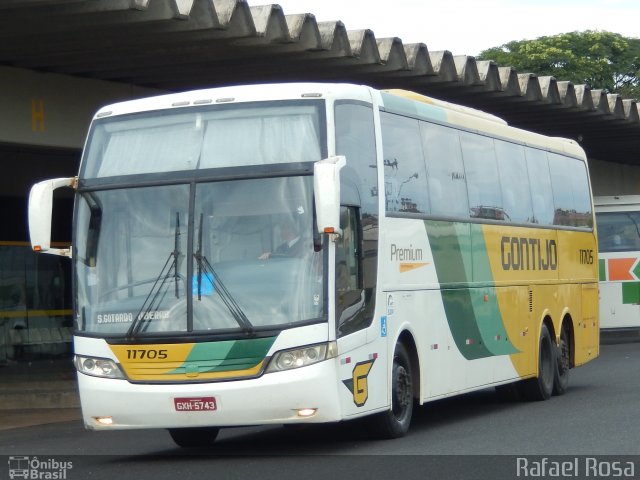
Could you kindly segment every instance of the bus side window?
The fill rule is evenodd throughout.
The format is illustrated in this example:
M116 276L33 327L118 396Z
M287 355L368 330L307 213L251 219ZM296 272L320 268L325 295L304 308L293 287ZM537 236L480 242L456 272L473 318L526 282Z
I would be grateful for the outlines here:
M358 246L358 226L357 209L354 207L341 207L340 223L343 232L336 245L336 288L338 292L342 292L361 288L360 275L360 254Z
M468 196L458 130L451 128L425 122L420 122L421 135L428 178L428 189L430 213L437 216L457 217L465 219L469 217Z
M592 228L592 213L586 166L578 160L553 153L548 153L549 167L551 173L553 198L555 206L554 219L554 225L588 228Z
M530 223L534 217L531 199L530 184L526 164L525 150L523 146L500 140L494 140L498 164L500 184L502 192L505 220L515 223Z
M393 114L380 112L384 155L385 197L386 211L391 212L430 213L427 184L428 184L422 146L419 121Z
M547 155L545 151L528 147L525 151L525 155L528 175L531 183L532 203L533 216L530 220L531 223L535 223L546 226L553 225L554 217L554 206L552 188Z
M377 281L378 235L378 196L377 157L374 113L371 105L358 102L340 100L335 103L335 153L346 157L347 165L340 171L341 187L341 203L358 207L345 207L342 213L353 219L356 228L351 227L354 235L349 237L345 235L343 242L348 238L353 242L350 252L358 254L350 259L358 259L355 264L345 260L349 280L352 286L355 282L355 290L349 290L342 295L341 305L337 306L338 323L337 328L339 337L367 327L373 322ZM352 300L349 297L358 297Z
M361 241L359 223L359 212L357 207L341 207L340 225L343 232L336 244L336 276L335 280L336 290L336 313L338 330L342 333L348 333L358 330L367 326L369 322L365 322L365 307L362 277Z
M506 221L498 170L494 139L467 132L460 132L460 139L469 202L469 212L471 217L501 221Z

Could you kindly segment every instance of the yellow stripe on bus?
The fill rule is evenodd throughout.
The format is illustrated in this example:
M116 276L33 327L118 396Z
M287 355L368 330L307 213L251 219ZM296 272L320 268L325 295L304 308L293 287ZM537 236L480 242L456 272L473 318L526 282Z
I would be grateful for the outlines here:
M0 318L22 318L27 317L50 316L48 317L57 316L68 316L72 315L72 309L65 309L63 310L24 310L4 311L0 311Z

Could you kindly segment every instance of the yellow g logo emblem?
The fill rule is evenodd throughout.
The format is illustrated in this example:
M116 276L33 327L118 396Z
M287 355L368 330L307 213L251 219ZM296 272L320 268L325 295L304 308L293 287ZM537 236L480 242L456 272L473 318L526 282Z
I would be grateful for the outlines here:
M342 381L353 395L353 399L356 406L361 407L365 404L368 398L368 383L367 378L375 359L357 363L354 368L352 374L352 378Z

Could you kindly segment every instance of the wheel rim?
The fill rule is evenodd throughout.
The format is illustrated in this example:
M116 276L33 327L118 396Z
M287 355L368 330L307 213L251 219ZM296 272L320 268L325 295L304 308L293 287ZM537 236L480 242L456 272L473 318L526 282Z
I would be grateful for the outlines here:
M401 421L405 418L410 410L411 404L413 397L411 377L406 367L401 364L396 364L394 369L395 377L393 393L392 410L395 418Z
M561 335L560 342L560 356L558 364L558 370L560 375L564 375L570 368L570 355L568 342L567 342L565 330L563 330Z
M541 375L542 381L545 383L543 384L552 386L554 378L553 363L553 356L552 347L550 339L546 338L542 343L541 348L541 357L540 361Z

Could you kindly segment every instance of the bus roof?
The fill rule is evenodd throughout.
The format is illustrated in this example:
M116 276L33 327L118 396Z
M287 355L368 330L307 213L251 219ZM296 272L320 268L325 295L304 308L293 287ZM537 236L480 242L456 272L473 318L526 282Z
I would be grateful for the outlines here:
M498 117L475 109L454 104L404 90L394 90L380 91L367 86L342 83L283 83L272 84L229 86L176 93L145 98L117 103L103 107L95 114L94 119L141 112L181 108L196 106L247 102L319 98L332 99L347 99L379 104L383 108L389 111L435 121L510 140L543 149L561 152L585 160L585 153L575 141L562 138L548 137L524 130L508 126L506 122Z
M597 211L599 206L601 211L606 211L638 210L640 210L640 195L617 195L615 196L594 196L594 204Z
M586 155L578 143L573 140L564 138L547 136L510 126L502 119L494 115L475 109L438 100L406 90L388 90L380 92L381 100L385 110L390 112L454 126L471 131L515 142L542 149L570 155L586 161Z
M240 85L196 90L150 97L121 102L105 106L98 111L94 118L100 118L117 115L156 110L161 110L213 104L236 103L259 101L288 100L311 98L350 98L371 102L371 87L349 84L295 83L284 83L282 84Z
M491 114L475 109L439 100L410 91L399 89L391 89L389 90L384 90L384 92L404 98L436 106L441 108L459 112L464 114L478 117L488 121L492 121L503 125L507 125L507 122L501 118Z

